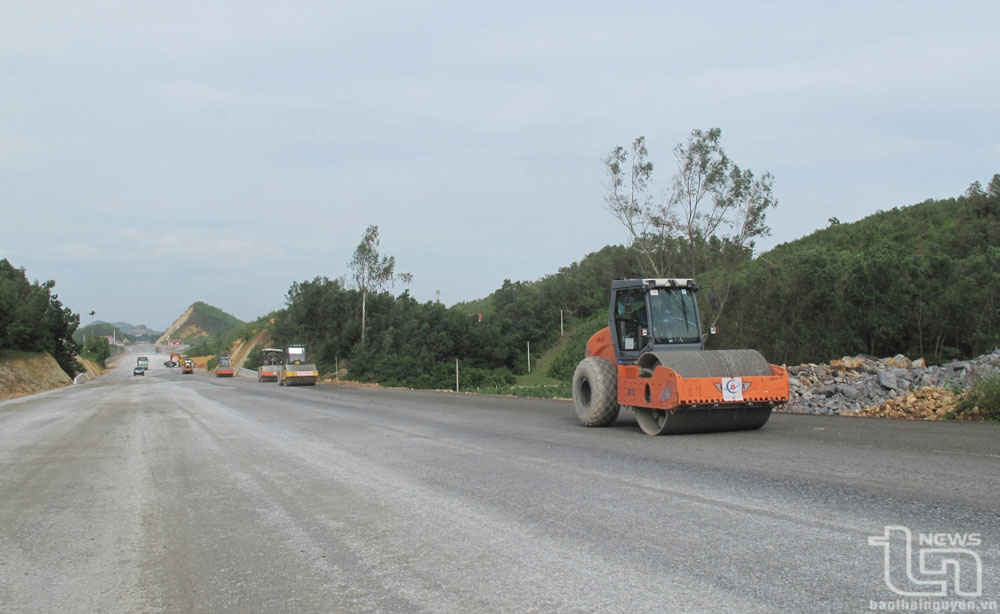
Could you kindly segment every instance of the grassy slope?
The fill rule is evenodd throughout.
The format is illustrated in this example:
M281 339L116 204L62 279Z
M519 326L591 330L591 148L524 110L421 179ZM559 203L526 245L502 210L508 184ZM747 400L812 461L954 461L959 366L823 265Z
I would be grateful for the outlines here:
M532 372L528 374L517 376L517 385L524 386L537 386L556 385L564 383L547 375L548 368L565 347L573 333L573 329L566 331L565 335L558 340L555 345L548 350L538 358L532 357Z

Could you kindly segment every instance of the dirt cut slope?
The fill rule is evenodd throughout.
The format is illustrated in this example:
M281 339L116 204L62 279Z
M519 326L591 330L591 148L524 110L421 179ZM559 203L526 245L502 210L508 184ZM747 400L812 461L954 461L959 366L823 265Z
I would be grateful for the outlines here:
M53 357L47 353L36 353L7 351L0 353L0 401L6 400L39 393L71 384L72 380L59 366Z
M194 310L194 305L191 305L184 313L179 316L163 334L156 340L155 344L158 345L165 344L170 338L181 338L179 332L187 322Z
M271 340L270 331L268 328L263 328L247 342L241 338L237 339L231 348L230 358L233 365L240 368L244 367L247 357L257 346L266 347L272 344Z

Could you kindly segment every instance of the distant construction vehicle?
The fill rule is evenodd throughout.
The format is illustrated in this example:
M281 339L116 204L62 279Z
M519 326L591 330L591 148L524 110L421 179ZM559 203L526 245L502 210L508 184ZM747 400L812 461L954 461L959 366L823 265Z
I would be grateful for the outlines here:
M774 406L787 402L789 393L788 377L785 368L769 364L756 350L706 350L695 295L698 287L693 279L632 279L612 281L609 326L595 333L588 342L585 357L576 368L573 380L574 407L579 421L586 426L607 426L616 421L621 407L632 407L642 432L652 435L759 429L767 422Z
M218 359L218 363L215 371L216 373L216 377L234 377L234 369L231 365L229 356L220 356Z
M316 365L306 362L306 345L286 346L283 364L278 365L277 380L279 386L306 385L316 385L318 378L318 371Z
M194 368L193 361L189 359L185 359L183 363L182 374L193 374Z
M264 357L263 362L258 368L258 382L266 382L277 381L278 375L278 368L282 361L285 351L279 348L264 348L262 351Z

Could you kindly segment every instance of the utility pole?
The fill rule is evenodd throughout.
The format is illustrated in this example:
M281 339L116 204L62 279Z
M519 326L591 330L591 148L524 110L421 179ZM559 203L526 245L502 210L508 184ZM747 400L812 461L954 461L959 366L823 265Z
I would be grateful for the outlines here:
M564 326L563 311L564 310L560 309L560 337L564 336Z
M460 392L459 377L459 359L456 358L455 365L455 388L456 392Z
M530 347L530 341L528 341L527 344L527 359L528 373L530 374L531 370L531 366Z

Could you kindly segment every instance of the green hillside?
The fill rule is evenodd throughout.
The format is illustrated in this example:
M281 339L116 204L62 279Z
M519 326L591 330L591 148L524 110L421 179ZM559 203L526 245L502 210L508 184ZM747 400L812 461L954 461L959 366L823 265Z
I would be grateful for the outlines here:
M170 339L178 338L191 345L203 342L210 339L217 340L244 326L242 321L218 308L199 301L191 305L158 339L156 343L164 343Z
M191 312L187 319L187 325L196 327L205 333L205 336L212 336L224 334L243 326L245 323L234 316L215 307L199 301L191 305Z
M974 356L1000 347L1000 189L882 211L851 224L840 224L833 218L829 227L798 240L783 244L745 264L732 291L734 298L720 318L722 334L714 340L716 347L756 347L774 362L817 362L860 353L878 356L904 354L912 358L924 357L933 362ZM710 274L702 282L714 279Z

